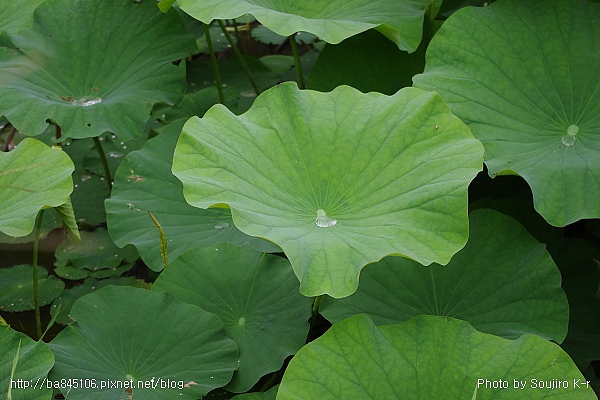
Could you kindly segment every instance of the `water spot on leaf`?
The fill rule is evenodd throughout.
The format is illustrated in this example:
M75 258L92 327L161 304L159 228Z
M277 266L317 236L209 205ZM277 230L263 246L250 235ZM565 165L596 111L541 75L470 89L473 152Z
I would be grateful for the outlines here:
M243 317L240 317L238 321L238 323L240 326L244 326L246 321L247 320Z
M90 180L92 177L93 176L89 174L85 174L80 177L80 178L82 182L84 182Z
M84 97L80 99L73 99L71 103L75 106L81 106L85 107L90 106L101 103L103 99L97 98Z
M221 223L220 223L216 225L215 224L215 229L225 229L229 227L229 223L225 222Z
M326 215L326 212L322 209L318 209L317 212L316 225L320 227L325 228L333 226L337 224L337 220Z
M570 125L567 130L568 135L574 136L578 133L579 129L577 125Z
M563 136L561 139L562 144L566 146L572 146L574 145L576 141L576 137L574 136L566 135L568 136Z
M124 156L124 154L119 152L113 151L112 151L108 153L108 156L114 158L120 158Z

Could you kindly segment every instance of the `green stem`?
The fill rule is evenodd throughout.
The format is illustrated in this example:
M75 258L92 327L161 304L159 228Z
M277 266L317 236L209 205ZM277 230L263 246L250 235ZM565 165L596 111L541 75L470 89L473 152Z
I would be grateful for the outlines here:
M257 96L260 92L252 74L242 54L237 46L234 42L232 38L227 31L226 27L222 20L217 20L218 23L225 36L235 55L238 59L248 78Z
M295 39L295 34L289 35L291 49L293 54L296 73L296 79L299 89L305 89L304 79L303 76L301 62L297 43Z
M323 299L323 295L318 295L320 296L316 296L313 304L311 317L309 321L310 328L310 331L312 331L318 315L319 313L319 309Z
M234 19L232 19L232 23L234 28L235 35L237 43L241 43L240 38L239 32L236 20ZM241 48L239 48L241 54L242 53L243 55L243 49Z
M38 262L39 240L41 228L42 218L43 220L44 208L39 213L35 228L35 234L33 252L33 279L34 301L35 314L37 335L38 340L40 340L42 336L41 320L39 304L38 277Z
M220 75L214 50L209 30L208 25L203 24L204 31L209 51L210 55L211 63L212 67L219 96L220 102L221 104L225 105L225 99Z
M93 139L101 161L104 170L105 178L107 182L108 188L108 193L110 197L112 189L112 180L106 156L101 143L98 137L94 137Z

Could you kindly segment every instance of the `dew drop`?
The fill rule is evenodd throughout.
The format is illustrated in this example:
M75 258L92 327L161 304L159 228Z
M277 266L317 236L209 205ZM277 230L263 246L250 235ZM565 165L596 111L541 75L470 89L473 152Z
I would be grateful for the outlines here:
M328 217L323 209L318 209L317 212L316 225L320 227L325 228L330 227L336 225L337 221L335 218Z
M120 158L124 156L124 154L119 152L113 151L108 153L108 156L114 158Z
M90 180L92 177L93 176L89 174L85 174L80 177L80 178L82 182L84 182Z
M229 227L229 223L225 222L215 225L215 229L225 229Z
M85 107L90 106L101 103L103 99L99 98L94 98L84 97L80 99L72 101L72 105L77 106L81 106Z
M566 135L568 136L563 136L561 139L562 144L566 146L572 146L574 145L576 141L576 137L574 136Z
M579 129L577 125L570 125L567 130L568 135L573 136L574 136L578 133Z
M238 321L238 324L241 326L245 325L246 319L244 317L240 317Z

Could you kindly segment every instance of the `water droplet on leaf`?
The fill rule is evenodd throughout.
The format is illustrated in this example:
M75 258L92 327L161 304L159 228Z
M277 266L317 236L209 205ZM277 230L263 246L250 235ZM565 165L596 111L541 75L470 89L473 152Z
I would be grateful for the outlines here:
M215 225L215 229L225 229L229 227L229 223L225 222Z
M77 100L73 100L72 103L75 106L81 106L85 107L90 106L101 103L103 99L97 98L82 97L81 99Z
M562 144L566 146L572 146L574 145L576 141L576 137L574 136L566 135L568 136L563 136L561 139Z
M323 228L330 227L336 225L337 221L335 218L332 218L326 215L326 212L322 209L318 209L317 212L316 225Z

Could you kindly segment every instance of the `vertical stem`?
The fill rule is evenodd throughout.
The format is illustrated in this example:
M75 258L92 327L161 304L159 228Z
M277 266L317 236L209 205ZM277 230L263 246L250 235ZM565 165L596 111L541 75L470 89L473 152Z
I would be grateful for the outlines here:
M303 76L301 62L297 43L295 39L295 34L289 35L291 49L293 54L295 66L296 74L296 78L299 89L305 89L304 79Z
M44 210L43 208L39 213L35 228L35 233L33 253L33 279L34 301L35 314L37 335L38 340L40 340L42 336L41 320L39 304L38 279L38 262L39 240L41 228L41 223L43 218Z
M233 41L233 40L227 31L226 27L222 20L217 20L218 23L226 38L234 53L238 59L248 78L257 96L260 92L252 74L242 54L237 46Z
M237 25L237 23L235 19L232 19L232 23L234 28L235 34L236 39L237 43L241 43L240 38L239 31ZM241 48L239 48L241 54L242 53L243 55L243 49Z
M319 309L323 299L323 295L320 295L316 297L315 298L312 309L312 313L311 317L309 321L310 326L310 330L312 330L316 320L319 313Z
M103 166L106 182L107 180L108 190L109 196L110 196L112 189L112 180L106 156L101 143L98 137L94 137L93 139L101 161Z
M207 43L209 50L211 62L212 67L221 104L225 105L225 99L223 90L222 83L213 46L208 26L209 25L203 24L204 31Z

